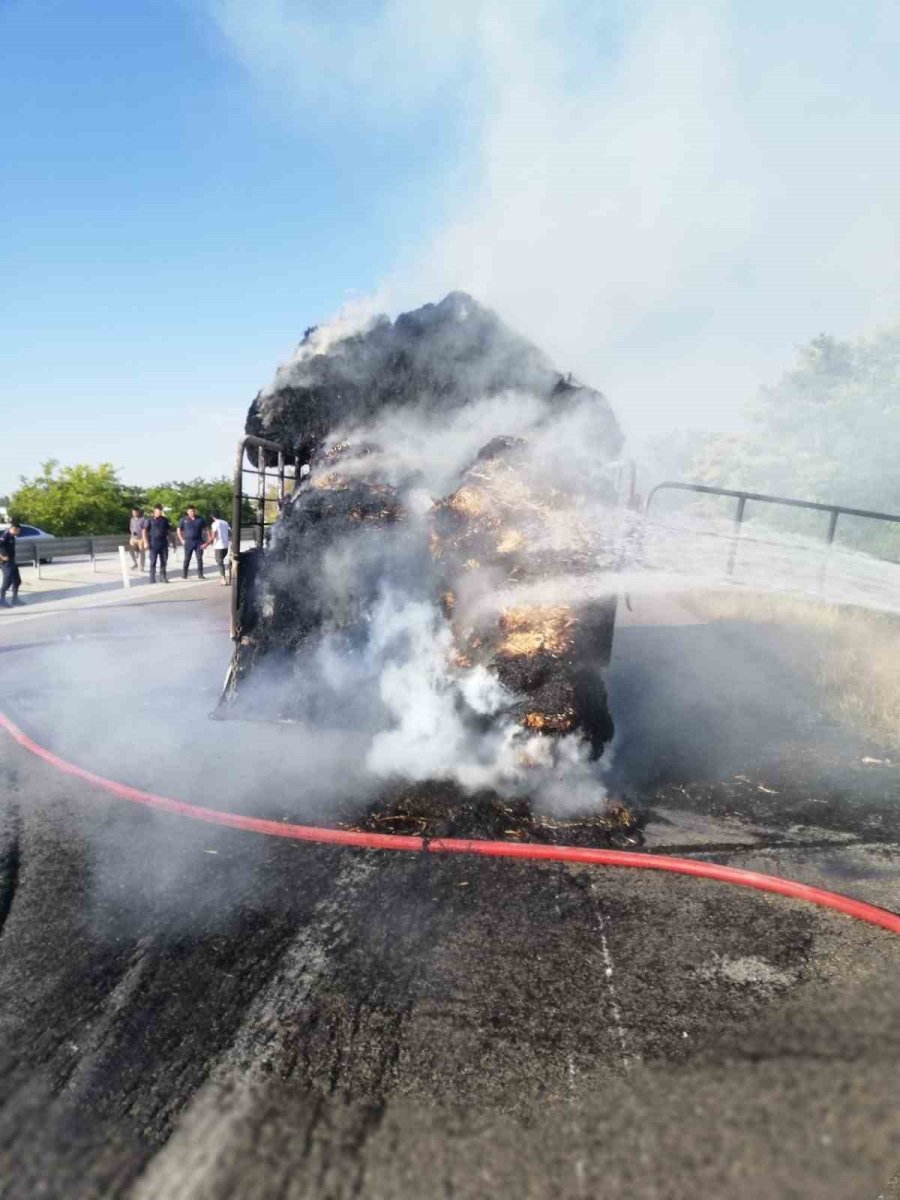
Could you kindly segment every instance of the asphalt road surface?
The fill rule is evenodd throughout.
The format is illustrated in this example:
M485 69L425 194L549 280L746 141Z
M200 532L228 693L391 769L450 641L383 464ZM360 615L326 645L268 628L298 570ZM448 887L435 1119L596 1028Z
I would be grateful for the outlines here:
M389 1197L826 1198L896 1197L890 1181L900 1166L900 937L818 908L716 883L654 873L314 847L194 823L120 802L56 771L5 739L0 750L0 1195L5 1199L117 1197L151 1200ZM900 840L895 822L900 772L886 759L862 769L862 747L835 730L779 671L776 646L655 615L619 630L609 687L618 724L615 785L648 810L647 849L675 849L807 881L900 910ZM17 619L0 628L0 705L38 740L84 767L186 800L290 819L323 816L322 763L352 746L322 745L314 770L291 743L292 731L208 722L228 657L224 593L211 586L35 620Z

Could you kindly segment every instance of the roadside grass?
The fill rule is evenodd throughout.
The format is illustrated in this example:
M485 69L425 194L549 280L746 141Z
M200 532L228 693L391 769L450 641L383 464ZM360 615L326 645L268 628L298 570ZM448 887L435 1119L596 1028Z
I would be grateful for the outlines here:
M714 621L747 621L776 626L790 634L790 664L822 691L831 712L840 716L853 730L878 740L891 749L900 749L900 616L856 607L822 603L810 598L759 590L735 589L692 591L684 600L699 615Z

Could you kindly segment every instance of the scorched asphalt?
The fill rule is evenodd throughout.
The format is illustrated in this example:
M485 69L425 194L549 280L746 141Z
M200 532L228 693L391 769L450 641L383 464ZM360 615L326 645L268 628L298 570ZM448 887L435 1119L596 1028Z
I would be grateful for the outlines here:
M897 1078L900 1056L896 1001L900 940L832 914L711 883L551 865L412 857L291 845L120 806L7 745L2 751L4 927L0 936L0 1073L0 1193L5 1197L133 1197L137 1200L335 1196L410 1196L807 1197L876 1196L896 1168ZM808 851L802 864L788 848L778 851L780 874L818 869ZM887 864L896 880L897 846L882 845ZM861 868L845 890L868 886Z

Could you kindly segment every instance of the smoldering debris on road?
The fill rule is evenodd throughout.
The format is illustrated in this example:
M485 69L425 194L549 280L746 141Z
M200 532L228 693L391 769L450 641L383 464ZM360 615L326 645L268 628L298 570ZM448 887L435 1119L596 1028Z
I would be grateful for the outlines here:
M468 792L454 782L427 781L387 790L362 813L341 822L342 827L380 833L407 834L431 839L456 837L517 841L524 840L557 845L633 847L642 845L645 817L635 813L624 803L606 805L602 810L565 818L539 812L524 798L504 798L492 789Z

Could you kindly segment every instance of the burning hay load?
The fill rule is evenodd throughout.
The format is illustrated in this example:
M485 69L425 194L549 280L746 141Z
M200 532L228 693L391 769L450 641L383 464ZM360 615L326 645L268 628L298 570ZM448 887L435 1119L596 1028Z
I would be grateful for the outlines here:
M459 828L459 812L469 812L468 833L506 823L509 835L553 836L553 814L589 813L596 840L629 839L634 823L606 809L597 763L613 732L602 674L611 648L616 595L598 584L615 564L615 477L608 467L621 450L622 435L604 396L556 372L539 350L466 295L458 293L396 319L378 318L359 328L310 329L294 357L250 406L246 431L284 445L296 466L298 483L278 517L258 577L245 580L235 656L223 705L227 715L350 726L371 733L367 764L379 784L379 798L365 819L376 827L405 817L430 834Z

